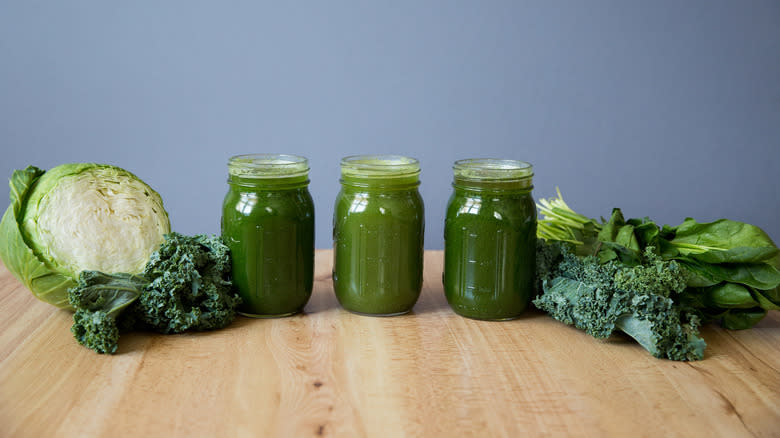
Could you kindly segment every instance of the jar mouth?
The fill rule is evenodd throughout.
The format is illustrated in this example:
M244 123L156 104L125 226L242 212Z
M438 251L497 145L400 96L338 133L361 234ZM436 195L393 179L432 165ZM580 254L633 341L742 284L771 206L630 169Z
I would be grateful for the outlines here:
M301 156L285 154L246 154L231 157L228 163L228 170L230 175L242 178L291 178L307 176L310 169L307 158Z
M511 191L516 190L527 191L532 189L533 167L530 163L517 160L488 158L478 158L474 159L465 159L456 161L453 166L454 178L454 187L459 188L477 190Z
M346 157L341 160L341 174L345 177L372 178L400 178L420 175L420 165L417 159L409 157L397 155L355 155Z
M533 176L533 166L529 163L517 160L488 158L479 158L477 159L465 159L456 161L453 166L454 176L459 179L470 181L517 181L525 179L531 179Z

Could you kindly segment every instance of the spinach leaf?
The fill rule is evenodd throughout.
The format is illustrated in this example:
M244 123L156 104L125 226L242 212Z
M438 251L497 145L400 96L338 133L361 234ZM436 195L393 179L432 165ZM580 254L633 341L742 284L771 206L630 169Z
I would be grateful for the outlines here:
M763 290L769 290L774 289L780 285L780 271L768 264L762 263L722 264L708 264L692 258L680 257L676 259L693 274L689 277L688 285L694 287L706 287L722 282L740 283L753 288Z
M652 246L659 250L659 243L660 231L658 225L647 217L639 219L637 218L629 219L626 223L634 227L634 234L639 244L640 248L644 248L648 246Z
M613 210L610 220L602 225L602 227L597 236L598 242L596 248L600 262L605 263L614 260L618 260L630 266L635 266L640 263L641 255L641 249L635 233L635 229L633 225L627 224L620 209L617 208Z
M752 309L734 309L730 310L723 315L722 324L725 329L736 330L748 329L752 327L762 319L763 319L767 312L765 309L759 308L754 308Z
M604 242L612 242L640 253L641 249L634 233L634 226L626 223L621 210L617 208L613 210L612 215L609 221L603 225L601 230L598 234L598 240Z
M740 284L730 283L723 283L704 289L705 299L704 301L707 306L711 306L730 309L737 308L751 308L759 306L759 302L756 301L748 288Z
M703 262L716 264L727 263L756 263L769 260L777 256L780 251L765 232L753 225L726 219L722 219L709 223L697 223L693 218L687 218L682 224L673 229L675 233L671 243L682 255L691 257Z
M752 292L755 299L760 305L763 308L767 310L780 310L780 287L770 290L757 290L753 289Z

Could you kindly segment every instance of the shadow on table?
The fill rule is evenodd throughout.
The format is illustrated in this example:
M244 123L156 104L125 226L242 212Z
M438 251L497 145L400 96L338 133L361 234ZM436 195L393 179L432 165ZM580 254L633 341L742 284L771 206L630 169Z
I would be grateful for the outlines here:
M139 351L148 350L160 346L167 350L188 349L192 351L196 350L191 344L200 342L207 338L231 336L234 332L244 330L256 320L253 318L249 318L237 315L234 321L229 325L220 329L203 331L186 331L182 333L178 333L164 334L149 330L135 330L121 334L118 344L118 349L116 355L130 354Z
M412 310L412 314L421 314L436 313L442 311L449 310L449 306L443 293L444 292L433 290L427 290L425 287L419 299Z
M343 310L334 292L331 273L318 275L314 281L314 289L311 297L304 310L304 314L312 314L336 310ZM424 283L420 297L410 313L411 314L424 314L437 312L449 308L443 293L440 288L430 287Z

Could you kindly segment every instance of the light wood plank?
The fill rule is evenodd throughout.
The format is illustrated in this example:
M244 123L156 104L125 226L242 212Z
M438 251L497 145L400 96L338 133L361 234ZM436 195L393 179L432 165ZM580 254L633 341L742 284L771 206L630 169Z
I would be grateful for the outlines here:
M705 361L684 363L655 359L630 340L618 337L601 342L533 310L514 322L482 322L458 317L448 307L441 288L442 252L426 251L424 291L412 314L389 318L362 317L340 309L331 287L331 251L317 251L315 291L304 314L285 319L261 320L241 318L222 331L167 336L145 333L123 335L117 356L100 356L76 344L70 333L71 314L38 301L0 264L0 436L314 436L563 436L778 436L780 421L780 317L775 311L752 330L732 332L709 326L702 331L708 345Z

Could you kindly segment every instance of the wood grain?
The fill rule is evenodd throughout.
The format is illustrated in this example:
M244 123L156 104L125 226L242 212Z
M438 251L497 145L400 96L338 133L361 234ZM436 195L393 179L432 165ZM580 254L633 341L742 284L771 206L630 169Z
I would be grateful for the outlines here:
M682 436L778 436L780 429L780 316L774 311L753 330L733 332L710 326L702 330L708 345L704 361L685 363L654 359L636 344L620 337L601 342L533 310L514 322L483 322L458 317L448 308L441 288L442 252L426 252L424 291L412 314L389 318L362 317L341 310L331 289L331 251L317 251L315 292L304 314L284 319L262 320L240 318L228 328L217 332L163 336L144 332L123 335L117 356L98 355L76 344L70 333L71 314L38 301L0 264L0 436L174 436L372 436Z

